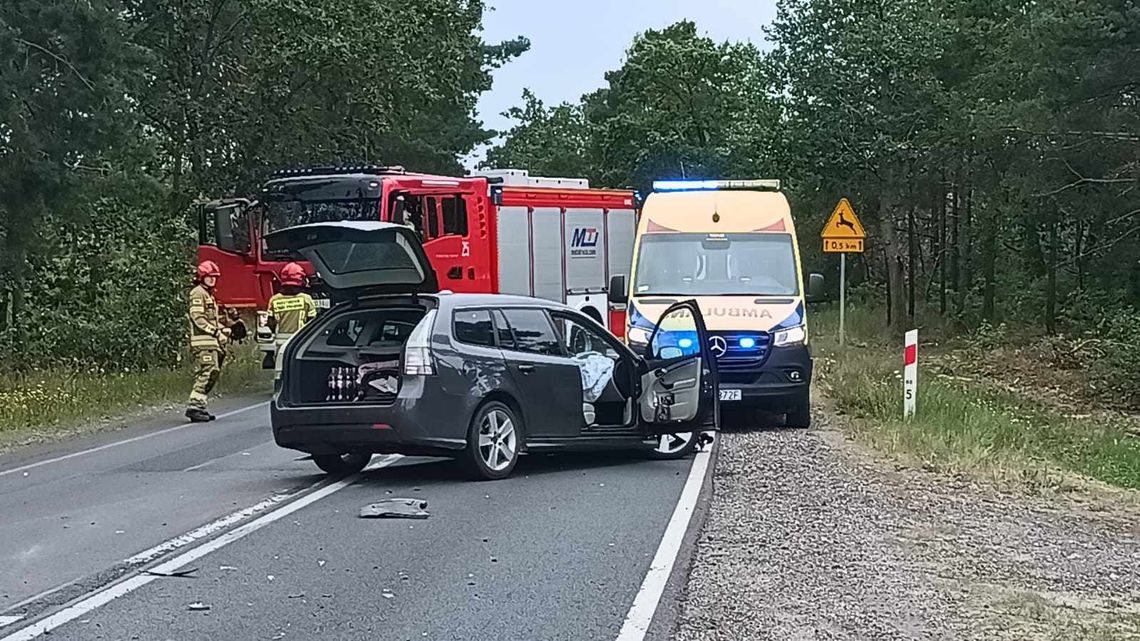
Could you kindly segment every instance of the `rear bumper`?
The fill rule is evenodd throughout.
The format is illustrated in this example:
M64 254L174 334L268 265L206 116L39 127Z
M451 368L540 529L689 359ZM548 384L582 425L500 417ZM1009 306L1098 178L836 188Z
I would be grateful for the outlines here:
M389 405L324 404L304 406L285 406L277 393L271 405L271 423L275 441L279 446L314 454L332 454L360 450L380 454L396 454L434 456L454 456L465 447L469 415L454 398L447 402L424 396L423 380L412 379L403 385L395 402ZM446 416L441 416L440 407L449 408Z
M808 394L813 372L813 364L809 346L801 346L773 348L761 367L752 369L726 369L720 372L720 390L741 390L741 401L722 401L721 408L729 408L743 405L756 408L777 411L784 411L792 408Z

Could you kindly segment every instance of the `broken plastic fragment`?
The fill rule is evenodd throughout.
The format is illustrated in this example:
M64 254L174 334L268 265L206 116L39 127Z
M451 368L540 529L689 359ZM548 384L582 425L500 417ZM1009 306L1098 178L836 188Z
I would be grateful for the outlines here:
M153 570L147 570L142 573L153 576L172 578L196 578L191 576L199 570L196 567L183 570L168 572L164 572Z
M374 503L361 508L359 516L363 518L399 518L426 519L431 515L427 512L427 501L420 499L394 498Z
M195 611L206 611L211 609L210 605L200 602L195 602L188 605L188 610Z

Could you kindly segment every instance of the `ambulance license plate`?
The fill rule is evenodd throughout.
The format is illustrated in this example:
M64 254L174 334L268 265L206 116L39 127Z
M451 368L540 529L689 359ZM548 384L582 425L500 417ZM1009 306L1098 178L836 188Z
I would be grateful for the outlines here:
M719 389L719 397L720 401L742 401L742 390L738 389Z

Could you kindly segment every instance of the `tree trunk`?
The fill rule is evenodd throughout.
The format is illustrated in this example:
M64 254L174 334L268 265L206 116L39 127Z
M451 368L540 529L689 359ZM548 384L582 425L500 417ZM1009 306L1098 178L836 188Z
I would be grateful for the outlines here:
M959 182L955 182L951 194L952 209L951 220L951 239L949 248L950 272L950 281L955 293L955 310L959 315L962 310L958 302L958 294L962 291L961 272L961 227Z
M908 212L908 250L907 273L909 277L907 284L907 312L908 318L912 325L914 321L916 312L916 305L915 294L918 262L917 239L915 227L915 213L913 205Z
M972 192L967 184L964 189L964 215L959 240L961 256L960 261L960 285L957 291L956 310L959 316L965 313L968 292L972 285L973 272L972 265L973 256L972 219Z
M937 251L939 274L939 306L940 314L944 316L947 311L947 259L946 255L947 247L947 217L946 196L944 186L941 182L938 186L938 214Z
M1057 268L1059 245L1059 230L1060 224L1054 215L1049 228L1049 252L1047 268L1047 275L1045 303L1045 324L1046 332L1051 335L1056 333Z
M1082 293L1085 288L1085 256L1083 258L1085 226L1083 219L1076 220L1075 257L1075 264L1077 275L1077 290Z
M879 199L879 216L887 261L888 277L888 298L890 311L889 326L893 334L900 335L905 332L906 322L906 317L903 310L905 305L904 299L905 295L903 265L903 249L895 228L894 214L896 207L894 195Z

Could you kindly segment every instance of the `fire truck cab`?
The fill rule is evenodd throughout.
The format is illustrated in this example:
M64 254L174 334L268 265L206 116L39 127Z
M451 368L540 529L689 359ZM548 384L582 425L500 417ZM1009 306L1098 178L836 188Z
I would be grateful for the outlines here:
M355 166L286 170L277 173L265 183L256 199L225 199L199 205L200 240L199 260L215 260L224 273L215 295L224 307L263 311L279 286L277 275L285 264L293 260L313 269L297 255L268 249L261 239L271 232L308 223L342 220L376 220L405 224L415 229L438 276L442 288L456 292L517 294L557 300L578 308L620 336L625 330L625 309L619 306L612 309L608 301L611 279L623 291L631 264L636 220L635 195L633 191L592 189L585 179L533 177L525 170L496 170L459 178L407 172L401 167ZM264 347L268 329L259 321L259 339Z

